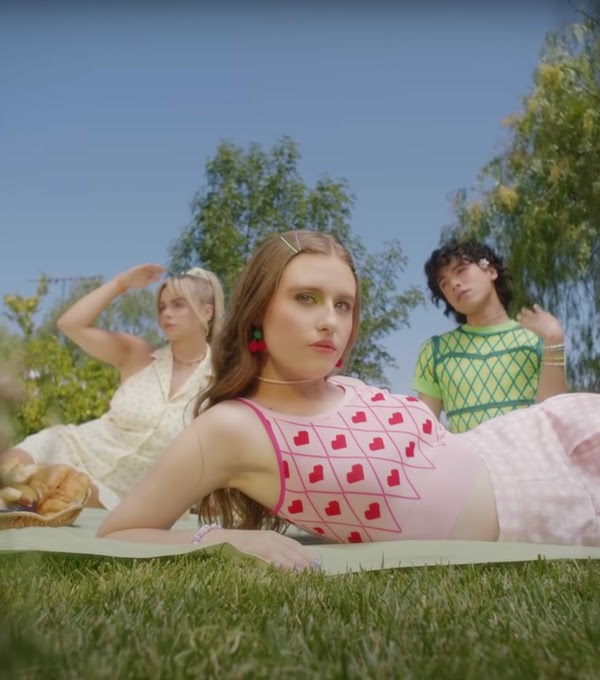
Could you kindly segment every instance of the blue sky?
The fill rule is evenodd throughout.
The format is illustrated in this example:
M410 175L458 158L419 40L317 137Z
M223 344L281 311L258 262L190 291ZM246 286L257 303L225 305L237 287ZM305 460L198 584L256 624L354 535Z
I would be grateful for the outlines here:
M443 3L365 2L224 2L218 3L3 3L0 7L0 219L3 238L0 296L10 293L32 294L41 272L53 277L101 275L107 278L138 262L167 262L169 247L190 220L190 201L204 183L203 167L223 139L244 146L253 141L269 147L285 134L297 141L303 158L299 169L311 186L322 173L347 180L357 199L351 225L371 250L380 249L386 239L399 238L409 261L399 286L424 285L422 264L438 242L441 227L451 220L450 196L458 188L473 185L478 171L507 138L500 121L518 108L530 88L544 36L575 16L565 0L513 3ZM441 311L430 305L411 314L411 326L388 339L400 368L386 372L395 391L409 391L418 348L427 337L452 327Z

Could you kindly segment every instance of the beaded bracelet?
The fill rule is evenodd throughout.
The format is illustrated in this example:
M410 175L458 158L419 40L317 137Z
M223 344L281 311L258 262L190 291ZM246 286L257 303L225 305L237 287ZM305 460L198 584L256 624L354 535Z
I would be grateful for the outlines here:
M552 352L553 351L559 352L560 351L564 351L565 349L565 344L563 343L557 343L559 344L549 345L544 345L543 350L544 352L548 351Z
M192 541L192 544L198 544L206 534L215 529L221 529L222 525L218 523L214 523L210 524L204 524L195 534Z

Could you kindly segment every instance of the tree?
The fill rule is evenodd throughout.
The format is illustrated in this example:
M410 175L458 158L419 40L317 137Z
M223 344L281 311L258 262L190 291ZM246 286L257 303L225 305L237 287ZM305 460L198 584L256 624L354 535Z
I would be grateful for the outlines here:
M380 253L369 253L358 237L351 235L350 220L354 199L345 180L334 181L326 175L319 178L313 188L308 187L301 178L298 168L300 156L297 144L285 136L266 152L257 144L251 144L247 150L228 142L221 142L214 157L205 166L206 187L195 195L192 205L192 221L170 249L170 271L179 272L197 264L217 273L227 293L257 244L271 233L293 229L312 229L337 235L352 252L362 281L363 315L360 338L352 355L348 372L365 380L387 384L384 368L396 366L395 360L382 346L383 339L391 332L408 325L409 311L423 301L422 293L413 285L401 293L397 292L397 280L407 264L400 243L395 240L386 244Z
M600 176L598 172L600 153L600 23L590 17L582 24L574 24L546 38L531 92L524 98L522 110L505 120L510 136L505 148L481 170L475 191L462 190L456 194L455 221L443 235L473 236L489 240L505 255L515 281L515 307L536 302L556 313L566 326L571 346L569 376L574 387L600 391Z
M4 299L6 309L5 315L21 329L22 337L16 337L8 332L0 334L0 356L16 368L17 377L23 386L24 397L14 411L11 430L15 441L44 428L60 422L77 424L100 416L107 410L109 401L118 384L118 375L115 369L82 353L76 353L72 346L61 342L57 334L40 333L35 324L35 317L47 292L47 282L42 278L35 295L28 297L17 295L7 295Z

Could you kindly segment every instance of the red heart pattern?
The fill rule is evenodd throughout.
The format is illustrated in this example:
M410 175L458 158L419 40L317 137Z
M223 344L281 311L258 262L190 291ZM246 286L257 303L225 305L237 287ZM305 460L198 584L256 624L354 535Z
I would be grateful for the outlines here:
M375 437L371 442L369 445L369 449L372 451L382 450L384 447L384 443L382 438L380 437Z
M294 438L294 442L296 446L301 446L305 445L309 443L309 436L307 431L303 430L297 433L297 434Z
M331 445L332 449L337 450L342 449L347 447L346 437L342 434L338 434L335 439L331 441Z
M288 510L290 514L297 514L303 512L303 505L301 500L297 499L296 499L288 506Z
M309 481L313 484L323 480L324 478L323 466L319 464L314 466L312 471L309 475Z
M281 463L286 484L283 491L288 494L283 505L292 521L319 536L330 536L353 544L371 540L380 540L381 532L395 531L403 533L402 520L385 500L386 488L390 504L396 498L420 500L412 478L414 468L436 470L428 455L428 441L421 436L437 433L434 420L421 408L418 397L404 396L399 398L382 391L367 391L349 403L337 414L328 415L324 422L288 421L267 415L278 427L274 428L283 456L290 456ZM290 437L297 450L289 449ZM364 481L369 482L362 485L347 487ZM332 495L322 497L323 491ZM377 453L369 458L369 451ZM315 485L314 496L310 485ZM418 459L416 448L418 442L419 446Z
M338 502L334 500L330 501L325 509L325 513L329 516L335 516L341 514L340 506Z
M387 482L390 487L396 486L400 485L400 477L398 469L392 469L390 473L387 477Z
M364 515L367 520L373 520L377 519L381 517L380 507L379 503L375 502L369 504L368 509L364 513Z
M364 480L364 472L362 464L354 464L352 467L350 472L348 472L346 476L348 481L350 484L358 482Z

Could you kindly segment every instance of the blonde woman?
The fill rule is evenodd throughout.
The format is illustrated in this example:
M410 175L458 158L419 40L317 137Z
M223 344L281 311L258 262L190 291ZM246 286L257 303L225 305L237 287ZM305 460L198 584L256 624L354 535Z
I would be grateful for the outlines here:
M221 283L213 273L197 268L163 281L157 291L158 322L168 343L157 350L143 339L127 333L108 331L95 325L98 317L116 297L129 289L140 289L159 280L166 269L158 264L142 264L125 271L77 301L58 319L58 328L88 354L117 368L122 382L111 400L108 412L98 419L79 425L57 425L33 434L0 457L0 466L6 468L18 464L67 464L86 474L92 479L91 506L113 508L141 478L162 451L193 418L194 398L207 386L212 370L210 343L220 328L225 304Z

